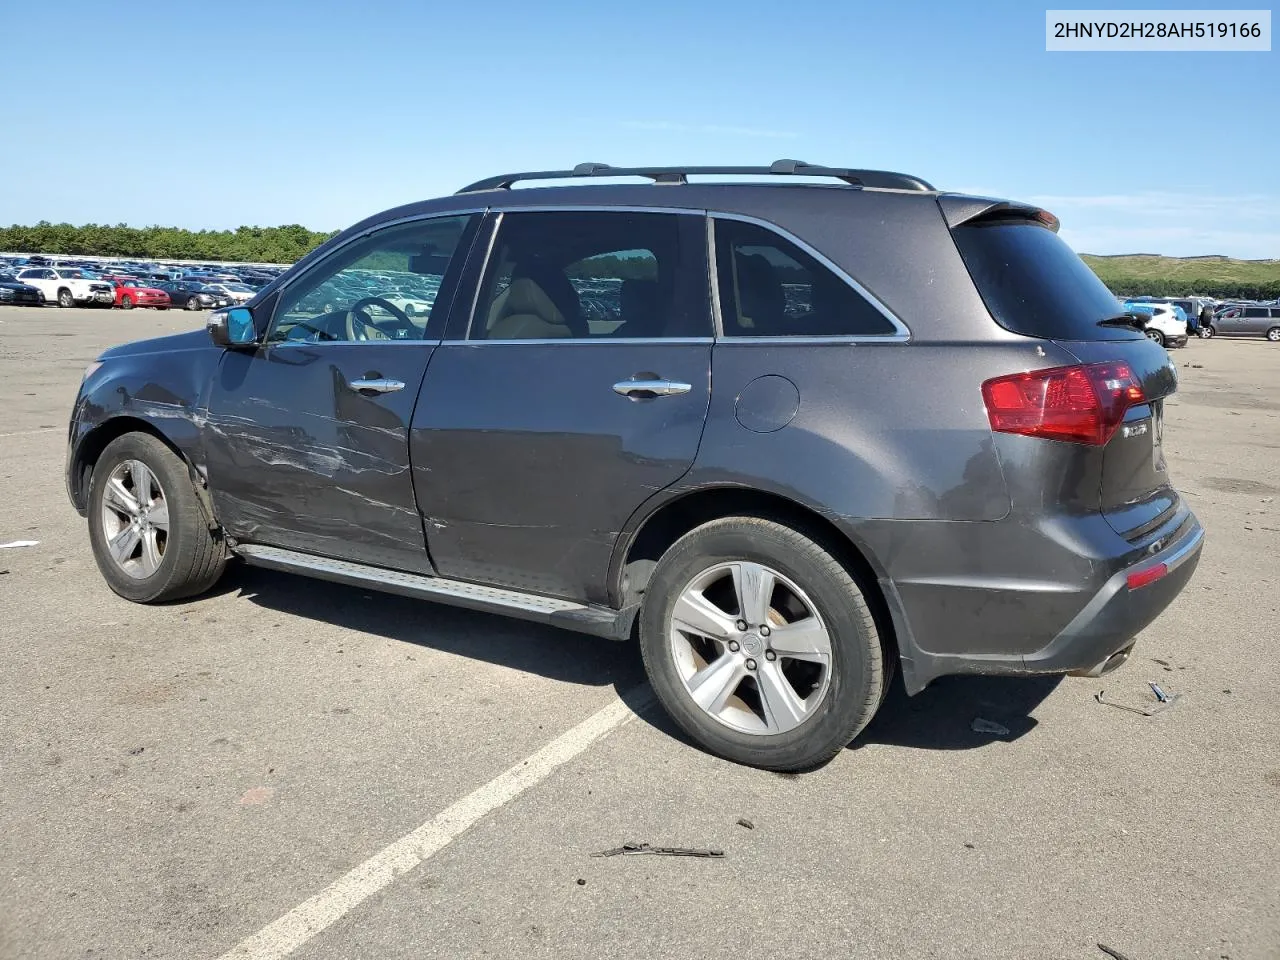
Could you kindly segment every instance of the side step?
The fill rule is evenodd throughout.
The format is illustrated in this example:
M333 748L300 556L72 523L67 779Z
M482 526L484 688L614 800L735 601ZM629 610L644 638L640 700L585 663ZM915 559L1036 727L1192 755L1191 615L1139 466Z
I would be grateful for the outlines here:
M252 565L385 592L528 620L609 639L623 640L628 639L636 611L633 607L622 611L555 598L443 578L426 576L322 557L265 545L239 544L234 551L246 562Z

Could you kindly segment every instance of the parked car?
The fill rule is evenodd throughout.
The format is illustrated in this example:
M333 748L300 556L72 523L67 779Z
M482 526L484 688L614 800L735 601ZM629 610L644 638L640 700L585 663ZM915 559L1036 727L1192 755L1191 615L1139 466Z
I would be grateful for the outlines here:
M17 305L39 305L44 302L41 290L34 286L18 280L11 272L0 272L0 304Z
M135 307L149 307L161 310L168 310L172 302L169 293L162 289L151 286L143 281L132 277L110 277L113 286L116 306L127 310Z
M256 293L254 288L239 282L216 281L218 282L205 282L205 290L221 294L224 298L232 303L243 303L253 298Z
M1229 305L1217 313L1211 323L1202 326L1200 334L1202 338L1211 338L1215 336L1265 336L1269 341L1280 342L1280 306L1246 305Z
M252 564L519 617L619 640L636 636L655 692L680 727L705 748L739 762L777 770L803 770L830 759L868 724L898 668L911 695L944 674L1101 674L1124 663L1142 631L1185 587L1200 557L1203 529L1172 485L1162 442L1165 401L1177 388L1176 366L1057 235L1057 218L1033 205L938 192L916 176L779 162L758 175L832 177L847 187L686 182L689 174L744 173L743 168L604 168L491 178L450 197L389 210L345 231L308 255L250 305L211 312L206 329L108 349L88 369L71 416L66 481L102 574L113 591L135 602L160 602L209 590L231 553ZM388 301L393 265L439 291L428 314L414 322ZM577 301L583 283L618 287L618 315L594 328ZM581 185L510 191L520 179L643 175L665 185Z
M1142 314L1147 318L1144 330L1146 336L1158 344L1173 347L1185 346L1188 341L1187 320L1179 307L1161 302L1141 301L1129 301L1124 304L1124 309L1131 313Z
M169 295L173 306L190 310L211 309L230 305L231 301L225 294L209 288L202 282L181 280L158 283L157 287Z
M111 285L105 281L87 278L80 269L62 267L35 267L22 270L15 276L19 281L40 289L46 301L54 302L66 309L78 304L96 306L111 306L114 296Z

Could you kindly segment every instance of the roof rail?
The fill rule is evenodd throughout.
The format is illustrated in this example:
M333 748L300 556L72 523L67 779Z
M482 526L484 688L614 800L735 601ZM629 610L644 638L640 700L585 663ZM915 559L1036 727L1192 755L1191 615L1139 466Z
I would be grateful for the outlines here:
M766 175L832 177L853 186L921 191L934 191L934 187L922 179L910 175L885 171L826 167L783 158L768 166L613 167L602 163L581 163L569 170L512 173L487 178L468 185L457 193L467 193L497 189L507 189L519 181L577 178L637 176L652 179L655 184L687 184L689 175L730 175L761 176Z

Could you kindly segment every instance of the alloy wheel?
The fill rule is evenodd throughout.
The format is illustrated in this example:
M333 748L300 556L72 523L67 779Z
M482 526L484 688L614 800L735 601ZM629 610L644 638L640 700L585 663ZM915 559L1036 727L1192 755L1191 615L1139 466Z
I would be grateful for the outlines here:
M153 575L161 564L168 544L170 523L166 497L154 472L141 461L131 459L120 462L109 474L103 490L100 521L110 557L120 569L134 579L144 579Z
M736 731L760 735L774 735L794 729L814 715L831 688L832 640L820 614L802 589L778 571L758 563L742 561L715 564L693 577L680 593L673 608L668 629L670 649L679 676L689 697L709 716Z

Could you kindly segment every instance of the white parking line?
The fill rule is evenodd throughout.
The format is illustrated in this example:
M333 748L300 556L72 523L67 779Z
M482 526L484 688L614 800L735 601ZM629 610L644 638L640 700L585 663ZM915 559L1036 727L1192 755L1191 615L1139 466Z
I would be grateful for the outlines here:
M630 706L620 700L610 704L409 833L378 852L321 891L224 954L219 960L275 960L286 956L398 878L433 856L488 814L511 801L635 716ZM637 709L644 709L651 700L651 693L635 698Z

